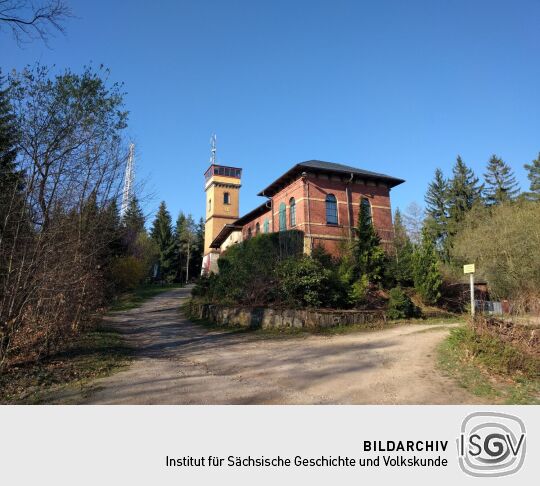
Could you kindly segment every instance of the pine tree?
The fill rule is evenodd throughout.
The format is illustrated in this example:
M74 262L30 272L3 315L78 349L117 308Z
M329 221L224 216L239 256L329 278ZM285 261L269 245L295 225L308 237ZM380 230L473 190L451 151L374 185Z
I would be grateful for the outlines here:
M8 228L3 227L7 224L9 226L11 222L10 218L6 218L9 212L12 214L16 212L15 208L20 206L20 196L23 189L23 174L17 170L16 164L18 133L16 126L15 119L10 102L8 89L2 89L3 79L0 71L0 238Z
M530 200L536 201L540 201L540 152L537 158L532 161L531 164L524 164L524 167L528 172L527 176L530 182L530 191L525 194L526 198Z
M108 259L120 256L126 252L125 245L123 239L123 235L117 201L113 200L103 209L103 224L104 232L108 241L107 256Z
M445 245L447 235L448 215L448 189L448 181L445 179L441 170L437 167L433 181L429 184L427 192L425 196L426 209L426 213L432 227L431 230L436 240L437 247L441 253Z
M145 228L145 218L141 208L140 207L137 197L134 196L130 201L127 209L122 219L121 223L123 239L127 254L132 255L132 256L137 253L136 244L138 238L141 233L146 231Z
M508 202L516 198L519 193L519 187L512 170L503 160L493 154L488 163L487 171L484 175L486 184L485 195L487 204L491 205Z
M383 250L380 245L380 239L372 223L372 219L369 206L365 204L360 205L358 222L356 230L356 237L353 243L353 276L356 279L364 277L370 283L375 283L380 280L384 269L384 261L385 255Z
M175 280L178 282L185 282L185 255L183 238L185 223L186 225L186 218L183 212L181 211L178 216L176 222L174 230L174 245L175 251L174 262L174 266L176 273Z
M459 155L453 168L453 178L449 181L448 196L448 233L451 235L455 234L466 213L471 210L473 206L482 202L482 198L483 186L479 184L479 180L471 169L464 164Z
M127 209L122 219L122 225L130 230L134 233L137 234L145 230L145 218L142 210L139 204L138 198L135 195L130 201Z
M442 285L442 277L440 272L434 238L430 233L426 227L422 234L422 243L416 247L414 254L414 284L415 288L425 304L436 304L441 296L440 289Z
M395 212L394 219L394 247L395 251L394 256L394 260L390 266L391 277L399 284L403 286L408 286L412 284L413 280L413 256L414 246L411 241L404 225L399 207Z
M192 275L195 276L201 274L202 261L204 253L205 226L204 219L201 217L198 222L196 226L195 231L196 235L192 261L193 265Z
M193 260L194 250L196 242L196 227L193 218L191 214L186 217L185 222L183 226L183 230L180 236L183 243L184 250L185 256L185 278L186 284L190 278L194 276L190 271L193 266Z
M163 200L160 205L151 229L151 237L157 245L159 253L159 273L161 278L167 280L174 278L174 242L171 216Z

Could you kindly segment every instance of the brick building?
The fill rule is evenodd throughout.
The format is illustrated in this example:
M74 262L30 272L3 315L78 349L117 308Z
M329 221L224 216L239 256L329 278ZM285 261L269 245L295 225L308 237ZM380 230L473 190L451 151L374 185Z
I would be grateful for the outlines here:
M373 223L384 245L388 247L393 238L392 214L390 199L390 190L405 180L336 163L312 160L296 164L257 195L265 198L265 202L242 217L238 215L241 169L212 164L206 173L206 227L203 271L215 271L217 258L230 245L259 234L292 229L301 230L304 235L304 250L308 255L314 247L321 246L334 255L338 255L344 243L353 237L353 229L357 223L360 204L369 205Z

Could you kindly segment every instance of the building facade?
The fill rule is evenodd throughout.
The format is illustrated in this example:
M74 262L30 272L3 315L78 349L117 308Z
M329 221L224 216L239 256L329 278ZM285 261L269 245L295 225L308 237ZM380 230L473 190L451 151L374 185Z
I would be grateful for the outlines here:
M312 160L297 164L258 194L265 198L265 202L240 218L223 218L215 215L209 202L209 192L207 188L207 226L204 271L216 271L218 256L231 245L259 234L293 229L302 231L304 240L304 252L309 255L315 246L321 246L336 257L343 251L344 245L354 237L354 229L357 224L360 205L365 205L369 207L373 223L383 245L388 248L393 242L392 214L390 196L391 189L405 181L394 177L335 163ZM239 195L240 177L234 183L236 200ZM228 186L219 192L214 189L212 198L221 197ZM222 166L213 166L208 170L225 169L235 169ZM209 177L207 187L211 186Z

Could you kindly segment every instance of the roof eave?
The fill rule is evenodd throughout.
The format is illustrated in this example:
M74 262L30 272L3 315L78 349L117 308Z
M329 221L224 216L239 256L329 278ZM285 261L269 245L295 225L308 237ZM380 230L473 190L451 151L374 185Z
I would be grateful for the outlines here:
M221 245L227 238L231 234L236 231L241 231L242 226L234 224L226 224L214 239L209 246L211 248L220 249Z
M277 193L279 189L277 188L287 179L291 178L295 171L302 169L305 171L324 173L335 173L350 174L351 171L340 169L328 169L302 166L302 163L298 163L274 181L262 191L258 193L258 196L267 197L271 197ZM382 176L356 173L357 177L360 178L369 180L382 181L386 182L391 189L407 181L389 176L380 175Z

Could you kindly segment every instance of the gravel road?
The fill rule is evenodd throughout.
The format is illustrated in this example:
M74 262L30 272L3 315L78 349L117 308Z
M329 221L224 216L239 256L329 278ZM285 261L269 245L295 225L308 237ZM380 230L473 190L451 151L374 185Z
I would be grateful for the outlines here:
M63 396L68 402L98 404L454 404L475 403L479 401L436 369L436 347L448 333L447 324L438 326L411 325L370 332L360 332L329 336L266 336L259 333L243 333L209 330L184 318L179 311L182 301L189 296L190 288L168 291L143 304L140 308L116 313L107 319L124 333L128 341L136 350L136 356L129 368L103 379L97 380L83 396Z

